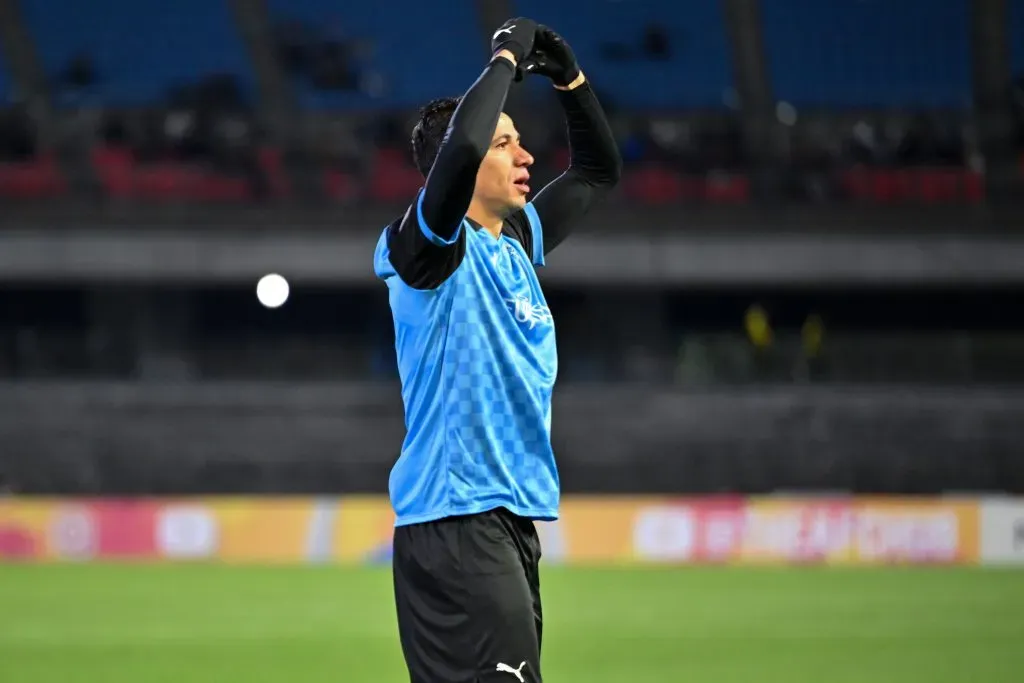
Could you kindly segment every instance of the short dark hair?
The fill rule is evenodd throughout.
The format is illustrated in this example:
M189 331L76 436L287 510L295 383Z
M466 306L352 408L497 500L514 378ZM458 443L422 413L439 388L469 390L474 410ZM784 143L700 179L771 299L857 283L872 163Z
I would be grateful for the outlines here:
M460 96L434 99L422 107L419 113L419 120L412 131L411 144L414 163L424 177L428 175L442 144L453 115L461 100Z

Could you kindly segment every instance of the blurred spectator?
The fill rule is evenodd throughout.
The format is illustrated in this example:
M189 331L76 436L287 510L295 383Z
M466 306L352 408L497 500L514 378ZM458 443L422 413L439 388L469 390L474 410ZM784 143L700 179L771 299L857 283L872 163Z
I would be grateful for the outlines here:
M24 162L35 156L36 150L35 130L31 119L25 108L20 106L0 110L0 159L9 162Z
M291 78L306 81L318 90L351 91L361 91L372 95L380 86L380 77L368 65L369 45L364 41L351 38L334 22L328 24L327 28L311 26L301 21L286 19L275 23L275 38L279 59Z
M769 378L772 370L770 353L774 339L774 335L767 311L759 303L749 306L744 316L744 326L748 339L751 344L755 376L763 380Z
M359 75L350 50L345 43L331 41L316 45L309 68L310 80L315 87L325 90L357 90L359 85Z
M278 59L288 73L294 76L302 75L308 68L311 60L310 53L310 46L316 42L313 30L303 22L292 20L279 20L274 26L274 38L277 48Z
M805 380L812 380L818 378L821 373L821 368L824 334L824 324L820 316L816 314L810 314L805 320L801 329L802 350L801 363L795 376Z
M68 60L67 64L55 80L54 87L54 97L69 105L81 101L82 97L90 93L99 82L100 77L92 55L86 52L78 52Z
M671 56L671 41L667 30L662 25L655 23L651 23L645 29L643 39L644 53L647 58L656 61L661 61L668 60Z
M672 39L668 30L664 25L657 22L652 22L647 24L639 35L623 41L606 41L601 44L601 56L610 61L623 62L636 60L667 61L672 57Z
M1014 80L1011 87L1011 98L1013 105L1013 112L1016 125L1016 130L1017 144L1019 149L1024 150L1024 74L1019 74Z

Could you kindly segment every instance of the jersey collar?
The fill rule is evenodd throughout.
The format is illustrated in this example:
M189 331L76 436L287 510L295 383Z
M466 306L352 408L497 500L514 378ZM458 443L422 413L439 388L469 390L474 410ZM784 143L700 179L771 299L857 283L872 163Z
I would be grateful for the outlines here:
M466 216L464 221L475 231L484 230L484 226L472 219ZM507 221L503 221L502 226L502 230L499 236L499 239L506 234L506 227Z

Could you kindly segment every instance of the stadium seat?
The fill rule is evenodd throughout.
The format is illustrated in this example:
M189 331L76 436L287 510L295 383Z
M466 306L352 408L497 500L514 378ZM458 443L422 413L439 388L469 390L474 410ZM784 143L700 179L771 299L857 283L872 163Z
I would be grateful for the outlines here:
M177 165L164 163L156 163L142 167L134 166L132 176L134 197L149 200L176 200L188 198L193 188L197 184L195 174L190 170Z
M130 150L114 147L100 147L92 151L93 167L102 189L111 198L174 202L183 201L218 203L235 203L252 199L254 194L248 179L217 172L200 166L183 164L168 160L139 164Z
M712 173L705 179L704 188L704 197L708 202L716 204L740 204L745 202L749 199L750 191L749 179L744 175L731 173L727 174Z
M902 170L886 169L872 170L872 197L877 203L884 204L892 203L905 198L907 194L907 187L908 173Z
M962 197L961 184L961 172L954 169L922 169L918 174L915 190L918 198L922 201L928 203L940 203L954 201Z
M0 163L0 196L7 198L35 199L59 195L67 192L67 187L58 165L52 153L43 153L28 161L16 163Z
M111 198L127 198L133 195L133 171L134 161L130 151L116 147L100 147L92 150L91 155L93 168L102 190Z
M11 79L7 68L6 61L3 54L0 54L0 102L6 103L9 102L11 91Z
M858 0L854 2L821 2L817 0L764 0L762 7L766 56L776 99L797 105L860 106L923 106L960 108L971 105L970 14L968 0L899 0Z
M582 12L580 3L569 0L515 0L515 12L549 24L565 35L586 70L610 102L622 107L643 108L700 107L723 107L733 84L729 45L720 3L703 0L592 0ZM658 24L664 31L668 46L667 54L661 59L648 58L643 49L644 32L651 24Z
M657 164L646 164L627 170L624 175L623 190L626 198L643 204L657 205L684 202L696 202L716 204L742 204L750 199L750 180L745 175L735 173L713 172L706 175L681 173Z
M624 195L627 199L645 204L658 205L679 201L684 195L685 185L682 177L677 172L655 165L646 165L638 168L630 169L625 172L622 183Z
M322 31L323 37L344 40L367 41L371 46L367 68L380 74L382 89L379 95L372 96L362 92L319 90L305 79L297 79L299 96L305 107L351 109L418 106L435 97L461 94L483 68L488 53L473 6L465 3L435 3L404 0L388 3L385 10L373 3L341 3L331 0L269 0L268 7L274 21L299 21ZM430 55L429 62L422 62L422 55Z
M91 0L87 2L67 2L63 0L34 0L21 3L26 22L35 39L45 69L52 76L65 69L70 59L84 52L95 61L98 81L94 90L96 98L103 104L124 105L146 104L160 100L169 87L178 86L215 74L228 74L238 77L242 89L251 93L254 80L244 45L232 18L229 3L200 0L178 0L174 2L142 3L125 0Z
M983 177L979 173L962 169L949 168L873 169L860 167L844 171L840 182L848 199L877 204L892 204L904 202L931 204L956 203L976 203L982 200L984 193Z
M21 158L0 160L0 196L9 199L36 199L49 197L66 192L67 186L55 157L52 153L47 152L28 159ZM0 106L5 105L10 101L13 84L2 55L0 56Z
M270 147L262 147L258 152L258 160L260 168L266 180L270 196L277 198L291 197L292 192L290 180L283 166L281 150Z
M1024 74L1024 3L1020 0L1013 0L1008 3L1009 19L1009 33L1011 72L1019 76Z
M328 168L323 171L322 181L324 193L329 200L345 203L355 200L360 196L361 188L358 180L354 174L346 172L340 169Z
M408 202L416 193L423 184L423 178L419 171L409 163L407 153L401 150L391 149L380 149L375 155L372 165L369 187L369 194L372 199L382 202Z
M967 170L963 172L962 179L964 196L969 203L979 203L984 199L985 193L984 177L980 172Z

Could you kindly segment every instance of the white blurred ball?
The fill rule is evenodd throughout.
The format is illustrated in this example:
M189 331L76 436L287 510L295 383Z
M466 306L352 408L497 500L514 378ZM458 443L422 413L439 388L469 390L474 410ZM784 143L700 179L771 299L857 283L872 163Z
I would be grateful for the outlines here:
M267 274L260 279L257 285L257 296L262 305L268 308L277 308L284 304L288 298L290 290L287 280L279 274Z

